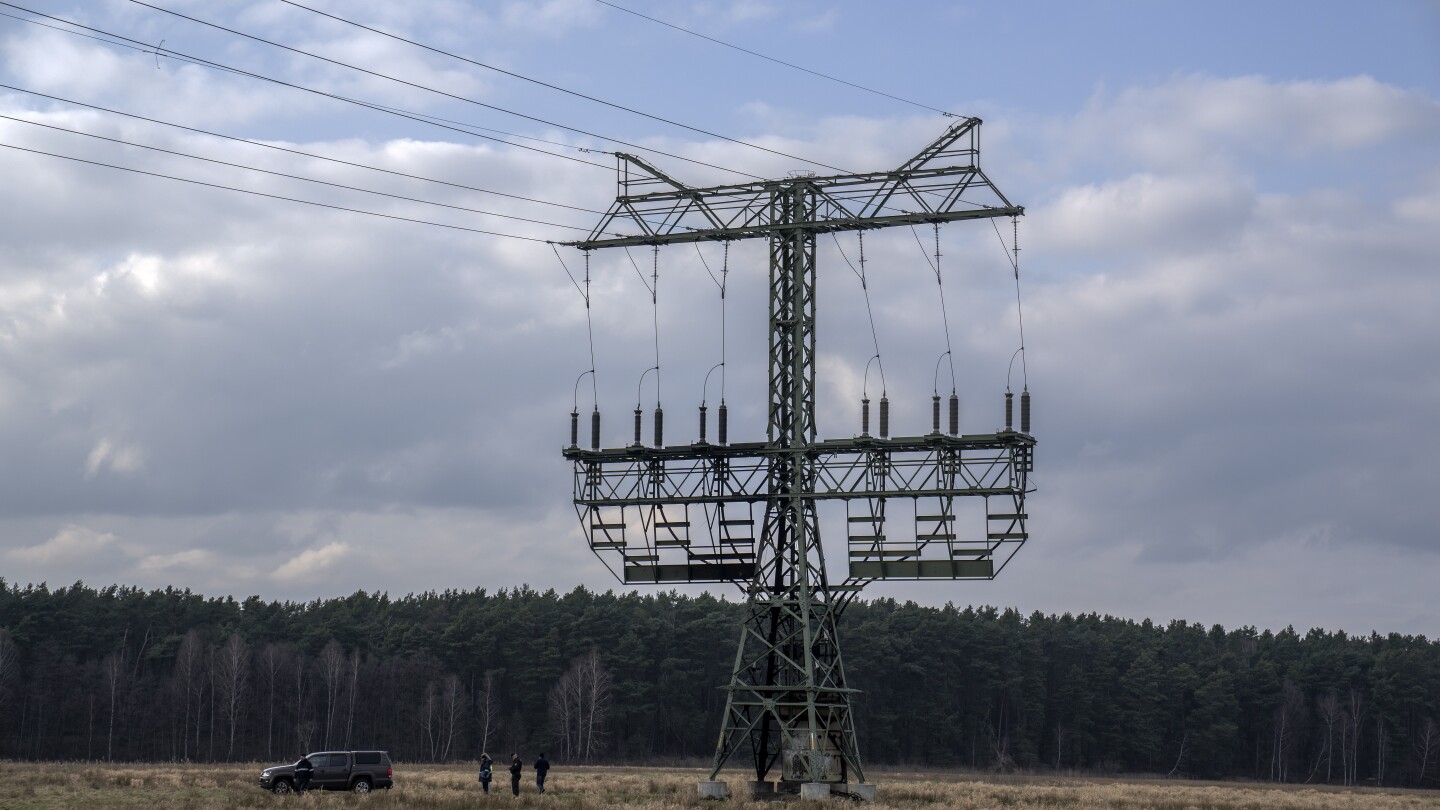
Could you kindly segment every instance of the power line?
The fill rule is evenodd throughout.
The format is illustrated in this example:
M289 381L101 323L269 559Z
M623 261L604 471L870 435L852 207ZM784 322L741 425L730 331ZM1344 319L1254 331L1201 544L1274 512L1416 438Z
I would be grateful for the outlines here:
M9 7L99 34L116 38L133 44L114 42L102 39L97 40L147 53L162 55L192 64L275 84L408 119L432 126L461 133L549 156L603 169L611 170L610 166L579 158L547 151L523 144L519 144L459 127L445 124L400 112L373 103L352 99L244 70L176 51L155 46L121 35L87 26L0 0L0 5ZM582 151L593 151L571 146L570 148ZM82 36L86 36L77 32L67 32ZM34 20L24 20L39 25ZM669 154L654 150L661 154Z
M840 168L692 126L669 118L649 113L497 67L372 27L289 0L279 0L288 5L349 25L483 68L566 94L649 119L729 142L840 172L846 171ZM198 22L202 21L137 0L131 2Z
M0 114L0 118L39 127L186 158L249 171L394 199L530 223L588 232L588 228L511 215L400 195L327 181L220 160L153 146Z
M354 103L360 103L373 108L389 112L394 112L422 119L452 124L474 130L498 133L507 137L536 142L586 153L612 154L603 150L599 150L534 136L515 133L471 123L458 121L402 108L394 107L373 102L362 102L342 96L336 98Z
M1 83L0 89L7 89L103 112L191 132L333 163L450 187L574 211L603 216L605 212L599 210L447 181L354 162L272 144L187 126L52 95ZM135 46L123 45L130 48Z
M604 0L594 1L614 9L749 55L821 78L923 109L939 113L947 117L958 117L956 114L921 103L868 87L757 52L663 20L658 19ZM287 3L291 0L281 0Z
M309 158L436 184L528 202L593 214L604 214L602 211L504 192L461 184L344 160L239 137L187 126L65 98L0 83L0 88L7 89L103 112L213 137L265 148Z
M4 0L0 0L0 5L98 34L113 37L126 42L99 41L151 54L161 55L194 65L231 73L382 112L437 127L567 160L609 170L609 166L512 142L438 122L445 120L422 117L377 104L345 97L237 68L160 46L152 46L142 41L33 10ZM647 152L759 180L766 179L753 174L612 138L459 96L333 60L179 14L150 6L170 14L193 20L198 23L364 73L479 106ZM77 32L45 25L45 27L79 36L96 39ZM31 24L44 25L36 21L16 17ZM584 152L595 151L574 146L568 147Z
M459 101L623 146L759 180L764 178L746 172L607 136L461 96L336 60L172 11L132 0L138 4L229 33L341 67ZM157 46L154 51L164 55L176 54L233 72L351 103L358 103L346 98L212 62L208 60ZM424 120L397 113L377 105L359 102L363 106L417 120ZM6 2L0 3L52 19L59 19ZM605 168L610 167L566 156L554 155ZM455 128L430 121L423 122L449 129ZM74 23L68 23L89 30L98 30ZM120 35L110 34L134 42L140 42ZM478 137L488 137L471 132ZM553 155L543 150L533 150ZM532 149L519 144L512 145Z
M143 175L267 198L400 221L474 233L540 243L550 243L551 240L435 222L289 197L174 176L65 155L0 142L0 147Z

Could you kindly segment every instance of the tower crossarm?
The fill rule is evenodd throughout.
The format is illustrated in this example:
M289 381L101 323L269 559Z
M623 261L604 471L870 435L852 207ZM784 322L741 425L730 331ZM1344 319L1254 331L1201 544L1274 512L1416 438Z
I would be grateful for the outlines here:
M809 445L806 453L815 459L815 491L798 494L807 501L888 497L924 497L1010 495L1028 492L1028 471L1035 440L1024 433L1004 432L992 434L827 440ZM654 506L763 502L770 496L766 474L772 459L792 451L758 442L720 446L701 444L657 448L567 449L565 455L574 462L574 502L581 507Z
M1029 434L1004 431L994 434L938 435L886 438L863 437L815 442L797 449L813 472L809 487L780 496L812 513L819 500L845 502L850 577L837 604L840 610L861 584L877 579L992 579L1028 536L1024 510L1035 442ZM777 501L773 471L797 450L766 442L723 445L706 444L590 450L572 447L563 452L574 463L574 505L594 551L624 582L751 582L761 550L756 512Z
M587 239L566 244L585 250L609 247L763 238L782 230L834 232L972 219L1023 215L1024 209L1009 202L979 167L979 118L967 118L951 126L946 133L898 168L890 171L820 176L796 174L786 179L696 188L680 183L636 156L617 152L617 198ZM814 217L808 221L776 221L772 200L779 189L803 186L815 195Z

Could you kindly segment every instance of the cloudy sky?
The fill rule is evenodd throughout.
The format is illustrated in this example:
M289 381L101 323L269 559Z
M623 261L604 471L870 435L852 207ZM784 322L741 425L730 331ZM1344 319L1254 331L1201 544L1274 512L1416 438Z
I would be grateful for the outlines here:
M994 583L888 584L870 595L1242 625L1440 634L1440 426L1440 8L1431 3L1012 4L627 0L619 5L877 92L838 83L673 30L600 2L312 2L316 8L526 77L653 115L640 116L404 43L279 1L23 2L0 12L0 354L0 573L9 583L116 583L290 599L470 587L619 587L587 551L571 507L565 444L577 375L590 366L585 305L547 241L579 238L615 194L612 150L640 151L673 176L698 185L832 165L863 172L897 166L944 130L942 110L984 117L983 166L1008 197L1028 208L1019 233L1029 381L1039 444L1029 544ZM967 432L998 428L1009 360L1019 344L1014 282L997 234L984 221L943 228L941 270ZM867 276L896 434L923 432L944 330L933 275L911 232L900 229L866 238ZM689 441L707 370L720 360L721 299L700 258L719 270L720 250L681 245L659 251L658 331L669 441ZM596 380L608 447L620 444L655 342L650 298L623 252L592 259ZM820 242L820 434L853 436L871 339L852 235ZM766 260L762 244L730 250L725 389L734 440L763 436ZM457 227L440 227L291 202L284 197ZM248 194L119 170L98 163L259 193ZM404 200L284 177L279 173L411 198ZM159 8L275 42L246 39ZM578 253L560 250L571 272L583 272Z

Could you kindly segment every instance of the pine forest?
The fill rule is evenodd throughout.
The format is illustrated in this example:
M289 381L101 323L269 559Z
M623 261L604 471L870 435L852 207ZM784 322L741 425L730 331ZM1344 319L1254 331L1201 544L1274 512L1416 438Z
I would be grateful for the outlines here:
M399 598L367 593L305 603L209 598L185 590L20 586L0 582L0 757L15 759L165 761L288 761L302 751L370 747L388 750L397 762L472 761L480 755L546 751L558 763L706 763L712 753L738 633L740 604L706 595L535 591L529 588L412 594ZM1440 786L1440 643L1413 636L1210 628L1180 620L1162 624L1094 615L1027 615L988 607L930 607L881 599L852 603L842 624L848 680L862 692L856 705L861 753L867 763L1003 771L1151 774L1338 784Z

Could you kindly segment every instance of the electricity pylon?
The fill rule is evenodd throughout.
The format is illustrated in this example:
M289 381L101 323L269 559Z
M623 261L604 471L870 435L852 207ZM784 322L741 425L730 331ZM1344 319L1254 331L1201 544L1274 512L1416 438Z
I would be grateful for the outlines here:
M617 199L588 238L571 245L586 251L611 247L766 238L770 247L768 424L765 442L728 443L723 404L716 445L702 440L683 446L642 445L639 410L633 446L600 449L597 408L589 450L579 447L572 413L572 445L563 452L574 464L574 504L595 553L619 561L624 583L735 582L746 588L747 602L710 780L711 786L732 754L748 749L759 791L769 790L766 777L779 762L782 788L816 796L834 789L860 793L864 777L837 631L839 614L864 584L879 579L992 579L1027 538L1024 507L1035 442L1029 434L1028 392L1022 400L1022 430L1011 430L1008 393L1006 429L990 434L958 435L958 415L952 403L949 431L942 433L937 395L932 434L896 439L888 435L888 403L882 401L879 435L859 438L816 440L816 234L1022 215L979 169L979 119L968 117L894 171L826 176L796 173L784 179L702 188L687 187L635 156L619 154ZM821 498L847 502L849 577L833 585L827 575L815 508ZM957 524L956 497L984 499L984 532L962 537ZM901 497L914 502L913 522L886 511L887 501ZM755 535L755 507L762 506L761 532Z

